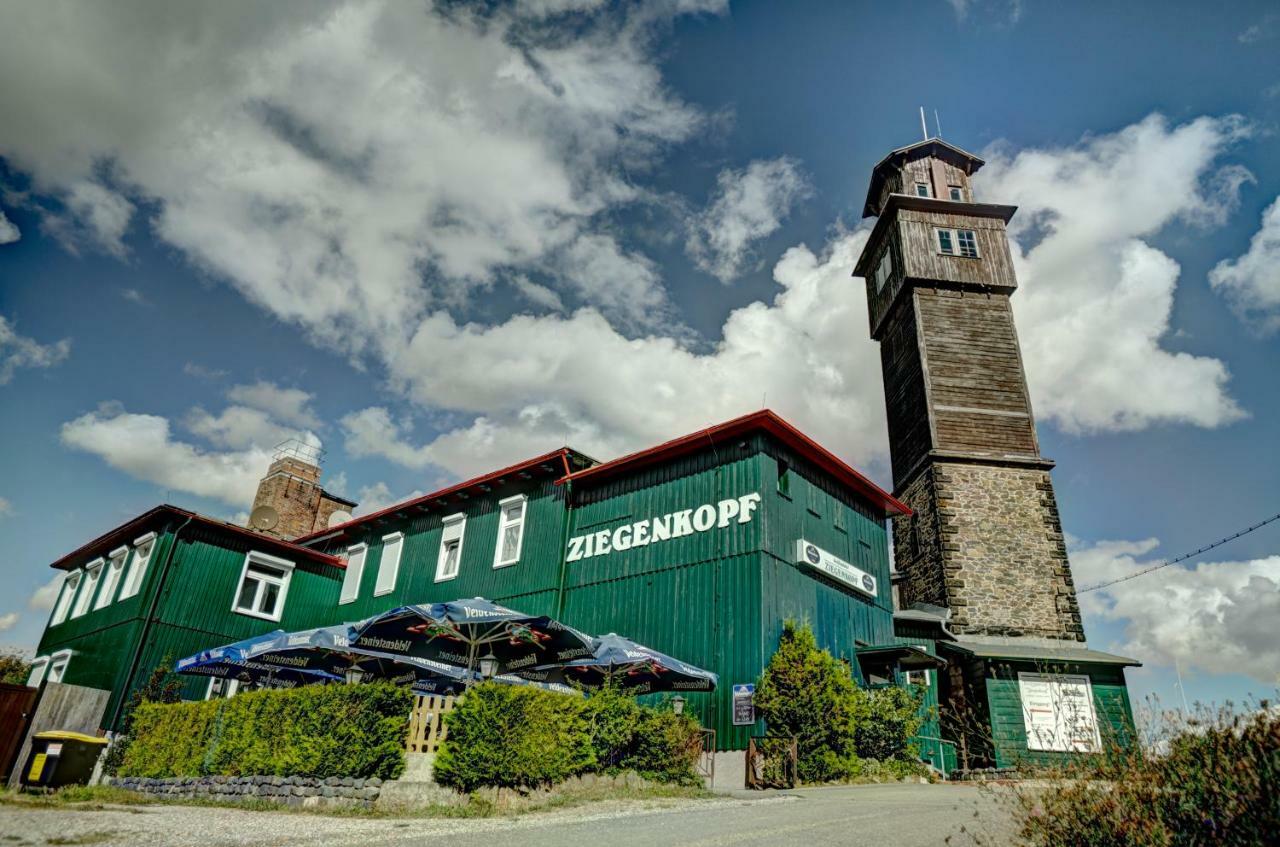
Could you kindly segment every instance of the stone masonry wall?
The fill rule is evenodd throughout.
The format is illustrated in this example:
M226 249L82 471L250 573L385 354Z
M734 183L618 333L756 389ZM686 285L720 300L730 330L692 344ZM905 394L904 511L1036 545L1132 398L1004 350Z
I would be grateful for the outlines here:
M108 784L127 790L174 799L215 799L228 802L262 800L288 805L319 805L371 807L380 795L383 781L377 778L330 778L265 776L208 776L204 777L169 778L120 777L108 780Z
M1084 641L1083 630L1052 484L1047 469L936 460L903 490L902 498L917 514L894 520L895 560L904 577L900 587L903 606L922 601L952 608L952 629L958 634L1047 637Z

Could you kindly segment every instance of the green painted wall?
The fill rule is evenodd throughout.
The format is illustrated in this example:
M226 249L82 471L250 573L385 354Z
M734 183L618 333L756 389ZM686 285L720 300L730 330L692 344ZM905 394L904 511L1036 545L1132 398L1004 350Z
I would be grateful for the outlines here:
M929 685L924 688L924 697L921 707L921 714L924 720L913 742L923 758L946 774L956 767L955 745L942 738L939 716L939 699L940 675L946 673L945 669L932 670L928 671ZM894 643L920 647L933 656L937 655L936 640L930 627L920 626L908 621L895 623ZM905 685L907 679L904 673L899 681Z

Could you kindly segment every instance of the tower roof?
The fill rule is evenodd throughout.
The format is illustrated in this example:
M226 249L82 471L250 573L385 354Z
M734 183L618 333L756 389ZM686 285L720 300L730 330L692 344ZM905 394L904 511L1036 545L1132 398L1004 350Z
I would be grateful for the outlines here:
M863 218L879 215L881 210L877 206L879 194L890 169L901 167L905 162L929 156L946 161L972 174L985 164L984 160L966 151L939 138L935 137L893 150L880 161L873 169L872 177L863 211Z

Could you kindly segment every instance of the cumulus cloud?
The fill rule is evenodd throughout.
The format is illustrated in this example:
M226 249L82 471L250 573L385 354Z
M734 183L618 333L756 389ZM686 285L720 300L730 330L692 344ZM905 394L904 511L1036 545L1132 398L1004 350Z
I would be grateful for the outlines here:
M27 602L27 608L32 611L52 611L60 592L65 577L64 573L60 572L52 576L49 580L34 591Z
M9 384L18 368L50 368L63 362L70 355L71 343L70 339L64 339L52 344L42 344L29 337L20 335L3 315L0 315L0 385Z
M1249 130L1238 118L1200 118L1175 127L1156 114L1116 133L1089 137L1070 147L1009 152L999 148L988 152L989 165L978 175L981 198L1020 206L1010 226L1020 290L1013 299L1026 369L1037 415L1073 432L1141 429L1155 424L1184 423L1213 428L1241 418L1243 412L1227 392L1228 370L1220 360L1168 349L1169 320L1180 269L1175 261L1145 241L1176 220L1210 224L1221 220L1236 203L1236 190L1247 174L1237 167L1219 165L1220 156Z
M12 628L17 622L19 618L19 614L16 612L11 612L0 615L0 632L6 631Z
M256 446L241 450L224 452L209 451L173 438L168 420L160 416L130 413L115 405L109 404L66 423L61 428L61 440L66 446L99 456L111 466L136 478L173 490L215 499L237 507L252 501L258 482L271 460L270 451Z
M0 518L11 516L14 512L12 504L7 498L0 497Z
M321 442L314 432L282 424L262 410L233 404L225 408L215 416L201 407L196 407L189 412L184 422L187 429L218 447L237 449L244 449L252 446L272 447L292 438L318 447Z
M16 225L9 220L2 210L0 210L0 245L16 242L20 239L21 235L20 231Z
M389 487L382 481L369 486L362 486L359 490L356 499L359 505L353 510L353 515L358 516L372 513L388 507L420 496L426 492L419 490L415 490L400 496L393 495Z
M1213 289L1225 297L1232 308L1242 319L1268 334L1280 330L1280 196L1263 213L1261 227L1252 237L1249 248L1245 254L1233 260L1225 260L1217 264L1210 273L1209 278Z
M751 248L754 243L776 231L793 206L812 192L795 159L784 158L751 162L744 170L724 169L718 175L717 186L709 206L692 218L686 247L697 266L727 283L739 276L753 260Z
M1206 562L1190 567L1174 566L1096 591L1079 594L1083 614L1123 623L1126 642L1121 649L1145 661L1197 668L1207 673L1243 673L1272 685L1280 672L1280 644L1275 637L1275 623L1280 617L1280 555L1245 561ZM1148 555L1158 546L1157 538L1138 541L1102 541L1070 552L1077 585L1085 586L1126 576L1160 561Z
M322 425L310 405L315 395L301 389L281 387L269 381L259 381L253 384L232 386L227 393L227 398L233 402L266 413L278 421L298 427L317 428Z

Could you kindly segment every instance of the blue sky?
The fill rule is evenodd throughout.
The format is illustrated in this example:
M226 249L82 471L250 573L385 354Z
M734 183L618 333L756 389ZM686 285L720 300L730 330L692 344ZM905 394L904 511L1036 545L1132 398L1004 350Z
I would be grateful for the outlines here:
M371 508L566 442L604 459L767 404L886 485L889 481L878 355L868 338L861 283L848 277L867 232L859 217L871 166L890 149L919 139L918 106L939 112L944 137L989 159L977 183L982 198L1021 206L1012 228L1022 287L1014 301L1044 453L1058 461L1055 483L1080 585L1121 576L1278 512L1276 367L1280 350L1280 15L1268 4L831 3L601 2L544 0L517 4L278 3L162 12L164 4L35 4L10 10L0 45L0 383L0 540L8 595L0 604L0 643L33 645L47 616L51 559L164 499L231 519L244 514L275 439L301 432L324 443L327 483ZM1190 699L1219 700L1274 692L1280 667L1280 523L1187 564L1086 596L1086 626L1093 646L1141 655L1148 666L1129 675L1136 693L1176 703L1175 659Z

